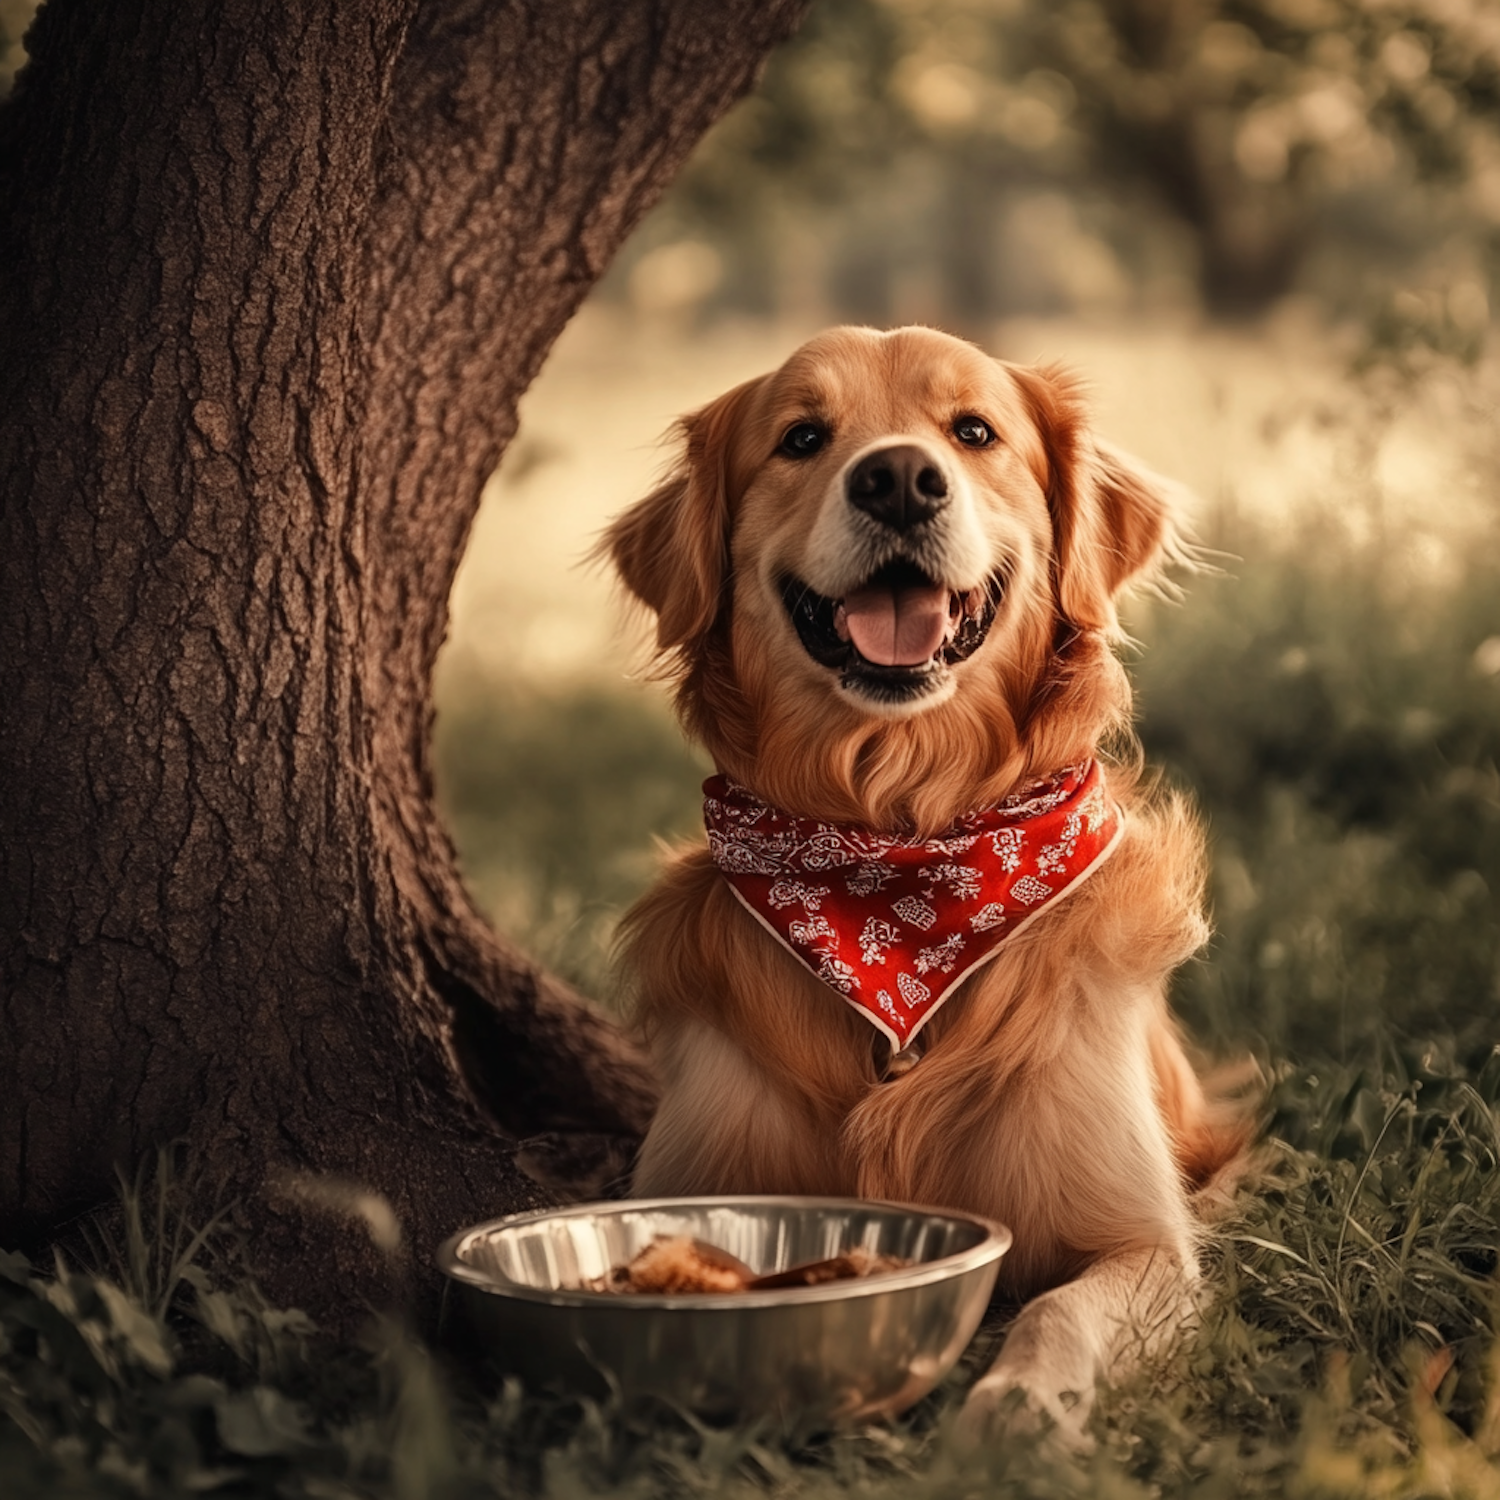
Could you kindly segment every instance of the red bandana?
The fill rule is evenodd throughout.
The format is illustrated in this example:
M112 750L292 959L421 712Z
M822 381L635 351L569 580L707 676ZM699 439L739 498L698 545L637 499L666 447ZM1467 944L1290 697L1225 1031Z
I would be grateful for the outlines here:
M922 841L798 817L779 811L722 775L704 782L705 819L712 858L743 905L804 964L885 1034L896 1051L905 1047L958 985L1035 916L1073 890L1113 851L1124 825L1118 807L1107 797L1098 763L1091 761L1042 780L993 808L965 815L940 837Z

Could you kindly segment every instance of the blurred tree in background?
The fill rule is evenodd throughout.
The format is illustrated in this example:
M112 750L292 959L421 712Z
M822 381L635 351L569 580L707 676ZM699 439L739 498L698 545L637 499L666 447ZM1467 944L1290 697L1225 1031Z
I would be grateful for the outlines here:
M1216 317L1255 316L1289 293L1314 295L1337 314L1362 313L1390 340L1420 336L1452 352L1473 353L1486 322L1500 204L1500 9L1490 0L894 0L818 0L803 31L773 59L763 87L712 134L622 269L648 307L705 298L747 310L819 311L883 322L925 317L963 328L1015 313L1137 312L1200 305Z

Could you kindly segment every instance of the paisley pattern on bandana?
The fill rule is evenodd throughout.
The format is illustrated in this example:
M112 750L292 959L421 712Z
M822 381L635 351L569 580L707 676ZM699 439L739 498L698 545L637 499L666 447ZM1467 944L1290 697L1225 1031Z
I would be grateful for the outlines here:
M1113 852L1122 831L1121 811L1108 797L1099 763L1092 760L1039 781L991 809L965 815L940 836L922 841L794 816L773 808L722 775L705 781L705 821L712 858L742 904L815 975L859 1011L899 1049L905 1047L957 986L1028 922L1072 891Z

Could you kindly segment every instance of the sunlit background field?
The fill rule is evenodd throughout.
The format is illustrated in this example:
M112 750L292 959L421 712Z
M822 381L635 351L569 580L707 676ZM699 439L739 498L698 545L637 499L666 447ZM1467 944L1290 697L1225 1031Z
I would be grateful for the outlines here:
M488 489L456 589L438 688L438 786L471 888L504 931L608 1005L610 933L652 871L656 839L697 834L702 763L643 674L645 633L582 558L601 525L648 487L672 418L760 371L829 322L934 322L1010 360L1066 359L1093 382L1098 430L1188 486L1206 563L1175 599L1140 597L1128 609L1141 736L1151 760L1196 795L1213 838L1214 941L1178 980L1175 1003L1211 1051L1257 1057L1269 1083L1262 1171L1207 1253L1213 1291L1201 1336L1101 1403L1093 1457L1069 1459L1022 1441L961 1465L944 1436L961 1381L899 1425L808 1446L475 1388L390 1324L364 1349L328 1352L295 1317L265 1306L230 1255L181 1272L161 1248L170 1210L90 1273L52 1277L0 1261L0 1454L38 1495L228 1491L258 1494L1293 1495L1500 1496L1500 771L1500 376L1489 350L1500 216L1500 8L1486 0L815 0L808 25L711 137L567 331L523 405L520 434ZM18 59L16 0L0 1L0 72ZM60 1354L21 1360L45 1323Z

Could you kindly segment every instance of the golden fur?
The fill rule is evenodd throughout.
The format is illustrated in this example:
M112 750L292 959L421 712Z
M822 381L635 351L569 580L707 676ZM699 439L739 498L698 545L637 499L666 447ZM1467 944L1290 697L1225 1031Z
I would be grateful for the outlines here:
M1152 1299L1178 1320L1195 1271L1192 1193L1243 1148L1245 1125L1207 1099L1166 1007L1169 974L1205 941L1203 836L1189 807L1144 779L1129 728L1130 684L1113 651L1119 590L1156 569L1175 547L1169 487L1092 438L1078 384L1065 370L1004 365L957 339L915 327L888 333L838 328L811 341L773 373L738 387L681 423L682 460L654 492L614 523L601 544L631 593L656 613L659 661L675 682L680 718L725 773L791 813L929 836L1038 777L1100 754L1126 822L1121 846L1088 882L1001 947L929 1021L924 1058L904 1078L878 1081L870 1024L777 944L738 904L701 845L679 851L624 923L624 957L638 1017L662 1072L663 1104L642 1151L634 1183L640 1193L795 1192L905 1200L979 1211L1013 1227L1002 1285L1021 1298L1060 1288L1026 1308L980 1393L993 1403L1016 1384L1061 1419L1078 1420L1062 1391L1091 1389ZM952 556L1004 567L1005 596L986 640L931 699L891 709L846 690L802 648L774 584L779 573L840 575L841 477L858 454L891 439L921 443L955 476ZM810 418L829 432L825 452L794 460L778 447L790 425ZM999 441L971 450L953 435L963 414L982 416Z

